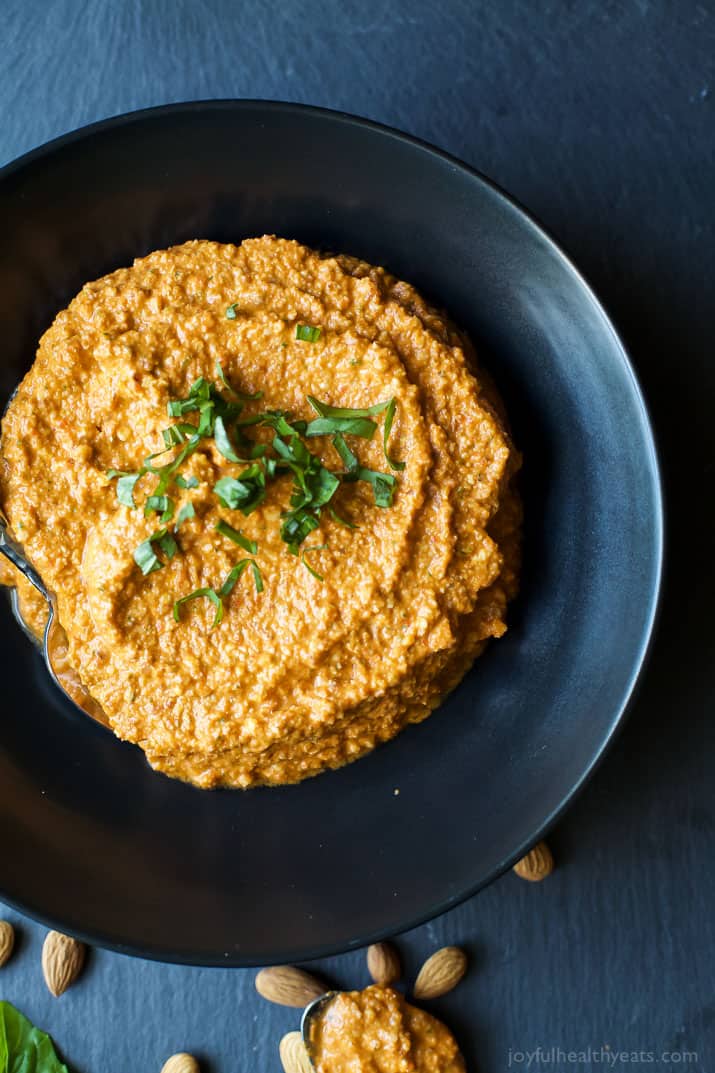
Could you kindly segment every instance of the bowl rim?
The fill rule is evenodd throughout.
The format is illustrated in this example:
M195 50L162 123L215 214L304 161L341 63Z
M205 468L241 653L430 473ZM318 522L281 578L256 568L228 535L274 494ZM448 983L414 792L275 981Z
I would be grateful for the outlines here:
M654 530L653 535L654 569L645 625L620 705L612 714L610 725L597 750L579 778L532 834L507 855L478 883L442 901L400 925L397 930L382 930L352 939L346 946L332 943L276 957L274 963L309 961L348 952L411 930L461 905L502 876L540 840L544 838L587 786L618 737L640 689L658 631L662 605L666 534L665 494L658 445L651 414L627 347L613 320L591 284L551 232L534 213L483 172L428 141L386 124L341 110L283 100L228 98L191 99L119 113L71 130L29 150L0 167L0 182L27 166L52 155L57 150L102 133L149 119L158 119L180 113L197 114L208 111L250 111L259 108L288 116L310 114L347 127L358 127L419 150L438 159L488 188L546 243L550 252L578 282L598 313L606 331L612 337L630 381L639 410L653 485ZM266 963L251 959L176 952L162 947L141 946L123 942L99 930L72 929L74 935L90 944L148 960L208 967L257 967ZM0 899L11 908L47 926L62 930L67 924L40 909L9 899L0 889Z

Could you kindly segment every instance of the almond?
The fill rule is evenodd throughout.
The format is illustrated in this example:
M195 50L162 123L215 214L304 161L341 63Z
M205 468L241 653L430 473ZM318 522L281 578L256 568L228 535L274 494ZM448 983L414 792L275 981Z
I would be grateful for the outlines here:
M459 948L450 946L441 949L436 952L425 962L420 971L414 986L413 993L415 998L420 1000L436 998L445 994L453 989L459 982L465 974L467 966L467 959L465 953Z
M277 1004L299 1008L305 1006L326 992L325 986L307 972L291 966L278 966L261 970L256 976L255 987L259 994L267 1000Z
M543 880L553 871L555 866L552 853L546 842L541 841L532 848L529 853L514 865L513 871L520 877L531 882L537 882Z
M294 1031L285 1035L280 1041L279 1050L280 1057L285 1073L313 1073L313 1068L300 1031Z
M184 1052L180 1052L170 1057L166 1062L162 1068L161 1073L199 1073L199 1066L197 1060L191 1055Z
M399 955L395 948L389 943L378 943L370 946L367 952L367 965L369 973L376 984L383 986L387 986L398 981L401 975L401 964Z
M85 946L73 938L56 931L50 931L47 936L43 945L42 960L43 972L47 986L55 997L62 995L76 980L80 974L84 963L85 953Z
M13 926L8 921L0 921L0 967L4 966L11 956L13 951L15 940L15 934Z

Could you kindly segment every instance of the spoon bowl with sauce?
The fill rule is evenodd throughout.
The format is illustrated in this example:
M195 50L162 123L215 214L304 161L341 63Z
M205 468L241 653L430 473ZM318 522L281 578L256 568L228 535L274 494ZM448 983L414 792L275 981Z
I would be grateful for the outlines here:
M445 1025L424 1011L407 1003L402 995L392 988L372 984L360 992L331 991L315 999L305 1008L301 1021L301 1034L312 1068L318 1073L353 1073L374 1068L375 1057L379 1053L382 1068L404 1068L405 1059L411 1059L415 1073L465 1073L464 1061L454 1037Z
M58 617L56 597L45 585L37 571L28 560L21 546L11 534L4 514L0 510L0 553L18 569L47 602L48 616L43 635L41 640L26 628L40 646L47 669L52 679L58 687L79 710L104 726L109 725L104 712L94 699L87 693L78 677L67 662L67 637Z

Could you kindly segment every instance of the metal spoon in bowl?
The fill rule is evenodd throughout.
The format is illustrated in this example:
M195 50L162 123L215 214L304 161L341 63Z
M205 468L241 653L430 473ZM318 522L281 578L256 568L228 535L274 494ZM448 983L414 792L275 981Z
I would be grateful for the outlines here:
M43 656L50 675L57 686L77 708L103 725L108 725L107 718L99 705L84 690L78 678L69 671L58 671L59 655L67 651L67 637L59 620L55 595L47 589L38 573L27 559L21 546L10 534L7 520L0 509L0 554L4 555L24 576L44 598L48 606L48 617L44 632L42 646Z
M305 1008L302 1015L300 1029L303 1042L307 1054L311 1064L311 1068L315 1068L312 1059L312 1043L310 1037L311 1028L313 1023L324 1011L326 1006L341 993L339 991L333 990L319 996L308 1004Z

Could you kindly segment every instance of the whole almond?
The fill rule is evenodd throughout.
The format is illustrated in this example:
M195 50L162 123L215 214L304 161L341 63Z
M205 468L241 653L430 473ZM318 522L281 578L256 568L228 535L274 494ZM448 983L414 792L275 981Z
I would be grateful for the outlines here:
M259 994L267 1000L277 1004L299 1008L307 1005L326 991L325 986L307 972L291 966L278 966L260 970L256 977L255 986Z
M424 964L419 973L413 989L414 998L421 1000L436 998L441 996L452 990L459 982L465 974L467 966L467 959L465 953L459 948L451 946L440 949L434 953Z
M553 871L555 866L552 853L546 842L541 841L532 848L529 853L514 865L513 870L520 878L533 882L538 882L544 879Z
M15 934L13 926L7 921L0 921L0 967L4 966L11 956L13 951L15 940Z
M399 980L401 975L401 962L397 951L390 943L379 943L369 946L367 953L367 965L369 973L376 984L383 986L387 986Z
M281 1040L279 1046L280 1057L285 1073L313 1073L313 1068L300 1032L295 1030L285 1035Z
M80 974L84 963L85 953L85 946L75 939L56 931L50 931L44 941L42 956L42 965L44 977L48 988L55 997L62 995L76 980Z
M166 1062L162 1068L161 1073L199 1073L199 1065L195 1058L191 1055L184 1052L180 1052L170 1057Z

